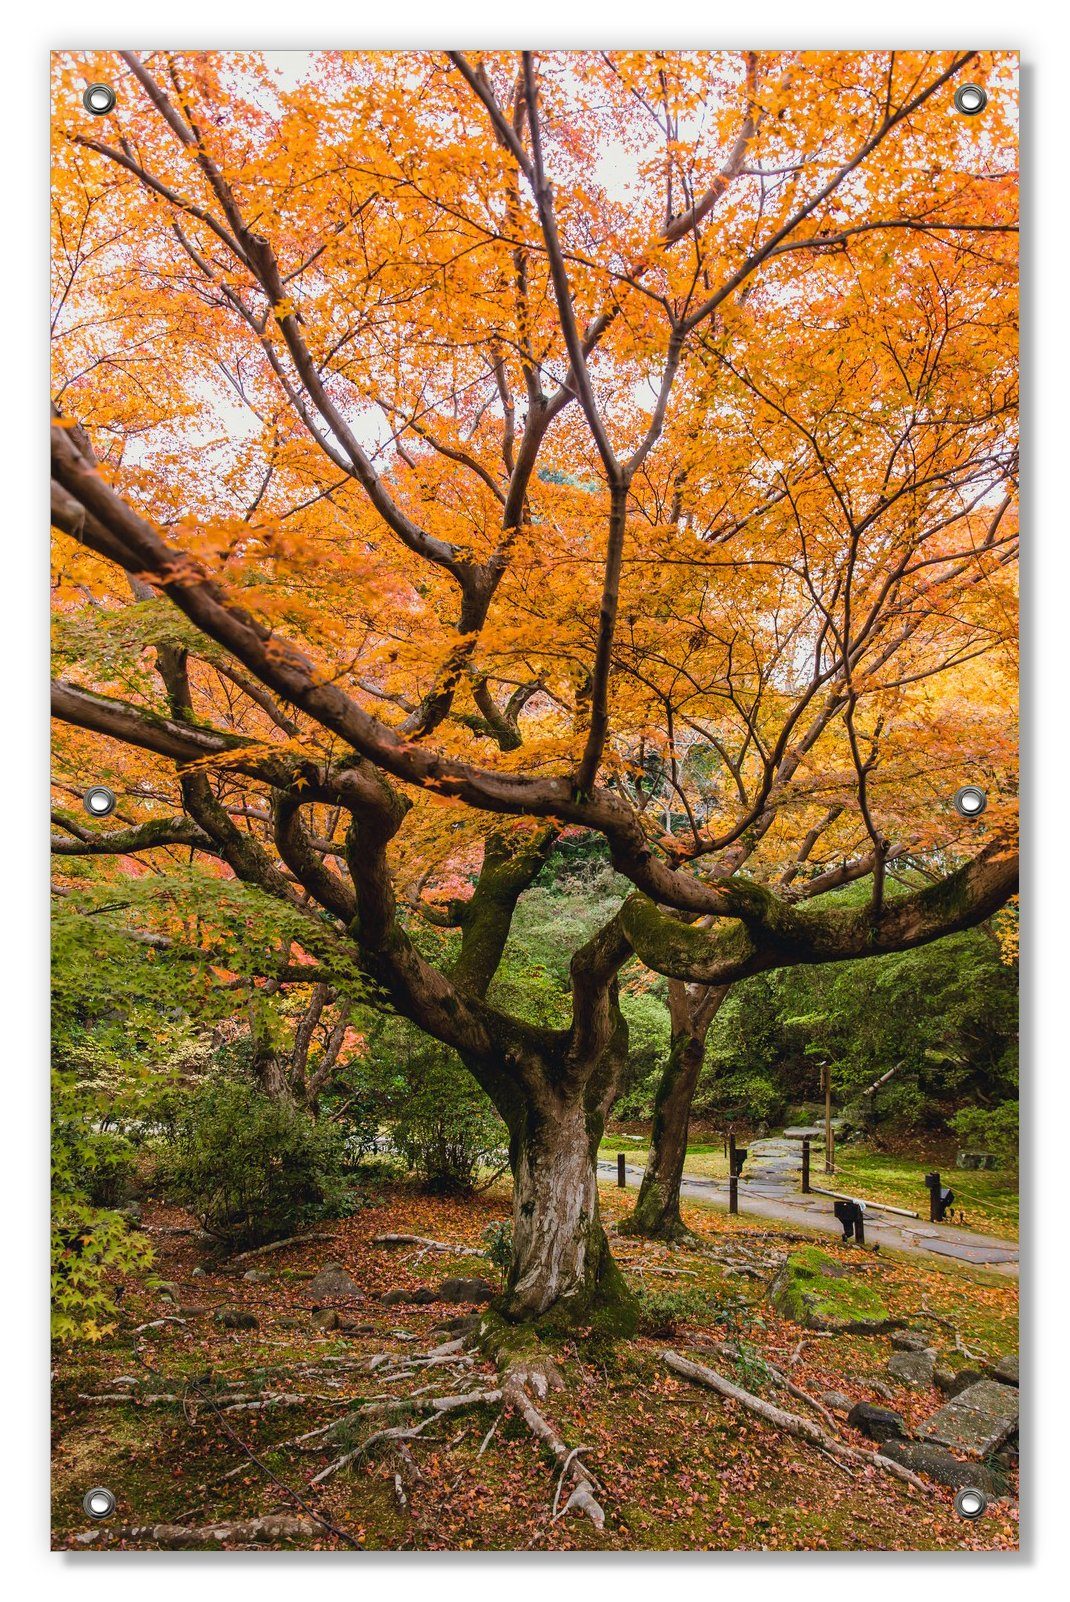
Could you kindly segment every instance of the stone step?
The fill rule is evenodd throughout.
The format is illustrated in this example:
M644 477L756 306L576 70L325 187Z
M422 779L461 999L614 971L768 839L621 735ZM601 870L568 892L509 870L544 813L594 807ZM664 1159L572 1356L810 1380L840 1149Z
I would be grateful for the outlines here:
M963 1390L929 1419L918 1433L922 1438L937 1442L968 1457L982 1459L998 1449L1019 1426L1019 1399L1017 1390L1011 1385L987 1379L976 1383Z

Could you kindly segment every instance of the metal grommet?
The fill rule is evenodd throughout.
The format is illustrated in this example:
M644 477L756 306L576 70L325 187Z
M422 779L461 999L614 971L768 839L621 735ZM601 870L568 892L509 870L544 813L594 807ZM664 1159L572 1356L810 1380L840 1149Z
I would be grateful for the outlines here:
M985 811L987 804L987 797L985 791L976 785L969 785L959 788L953 798L953 803L956 809L961 815L971 818L978 817Z
M94 817L106 817L115 810L117 803L115 794L105 786L93 786L86 791L83 796L83 804L87 812Z
M82 100L84 107L92 114L98 116L106 115L114 109L116 102L116 96L114 91L109 85L101 83L88 84L83 93Z
M86 1492L83 1498L82 1505L85 1512L89 1517L99 1520L107 1517L114 1511L116 1504L115 1496L109 1489L102 1487L95 1487Z
M983 1515L987 1507L987 1496L980 1488L969 1486L964 1486L956 1493L954 1504L957 1512L964 1518L968 1520L976 1520Z
M973 83L961 85L954 93L954 104L957 110L964 115L971 116L977 115L985 109L988 97L984 89Z

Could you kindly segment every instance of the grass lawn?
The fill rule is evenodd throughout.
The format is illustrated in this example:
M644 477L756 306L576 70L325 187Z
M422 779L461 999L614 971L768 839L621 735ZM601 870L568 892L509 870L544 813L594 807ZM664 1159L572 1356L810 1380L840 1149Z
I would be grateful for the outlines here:
M923 1184L924 1174L936 1168L955 1194L956 1222L981 1233L1018 1240L1019 1195L1017 1170L978 1171L960 1170L951 1166L946 1151L939 1155L923 1147L906 1153L888 1154L854 1143L836 1148L836 1176L823 1177L821 1151L812 1151L814 1181L876 1203L881 1201L918 1212L923 1220L928 1218L928 1194ZM702 1178L728 1178L728 1163L721 1140L689 1142L685 1173ZM619 1151L625 1152L630 1166L644 1168L648 1155L648 1141L643 1135L607 1134L600 1147L600 1156L609 1160Z
M938 1167L942 1181L955 1192L956 1222L978 1231L1017 1240L1018 1234L1019 1202L1018 1175L1016 1170L970 1171L947 1166L931 1155L877 1153L859 1145L848 1145L837 1150L837 1187L871 1200L914 1209L928 1218L928 1194L923 1185L924 1173Z

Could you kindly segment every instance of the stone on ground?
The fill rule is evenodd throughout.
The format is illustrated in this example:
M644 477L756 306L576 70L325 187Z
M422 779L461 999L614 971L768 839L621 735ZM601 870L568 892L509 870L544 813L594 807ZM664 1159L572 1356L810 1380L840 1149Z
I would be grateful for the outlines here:
M918 1433L924 1438L946 1446L970 1458L984 1458L998 1449L1018 1428L1019 1407L1018 1394L1014 1387L994 1380L984 1379L962 1391L930 1418Z
M887 1323L887 1310L878 1292L863 1279L857 1269L844 1267L817 1247L805 1246L791 1253L775 1277L769 1294L780 1315L806 1327L821 1330L855 1333L877 1332Z
M486 1303L498 1295L498 1288L485 1279L478 1277L450 1277L444 1280L438 1288L437 1299L445 1301L463 1303Z
M258 1320L254 1314L242 1308L235 1307L221 1309L215 1313L215 1322L220 1328L237 1330L244 1329L255 1329L259 1327Z
M906 1440L888 1440L882 1447L882 1454L903 1466L950 1487L972 1486L993 1495L997 1489L990 1471L980 1465L959 1460L943 1447L930 1443Z
M991 1370L992 1377L998 1381L1015 1387L1019 1386L1019 1358L1017 1353L1001 1356Z
M937 1388L950 1397L954 1397L986 1377L984 1373L975 1369L967 1368L957 1371L938 1365L934 1371L934 1382Z
M339 1263L328 1263L314 1275L310 1283L309 1289L312 1296L320 1300L355 1300L360 1298L359 1288L348 1272Z
M896 1351L889 1359L886 1366L886 1371L890 1377L898 1383L913 1388L927 1388L933 1383L934 1373L934 1363L932 1355L925 1351Z
M930 1350L928 1340L922 1332L913 1330L904 1330L891 1333L891 1344L894 1350L904 1352L921 1352Z
M892 1409L882 1407L866 1402L859 1402L850 1411L847 1417L847 1423L871 1439L881 1443L906 1437L905 1420L901 1414Z

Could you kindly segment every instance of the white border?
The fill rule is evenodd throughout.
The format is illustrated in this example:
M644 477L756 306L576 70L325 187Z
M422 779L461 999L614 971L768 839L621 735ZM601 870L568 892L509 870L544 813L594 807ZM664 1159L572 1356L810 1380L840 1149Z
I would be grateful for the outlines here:
M287 1597L311 1584L359 1595L372 1586L452 1598L536 1597L546 1589L618 1597L668 1581L704 1598L725 1586L757 1602L809 1582L825 1596L863 1591L868 1602L898 1602L918 1582L938 1602L966 1593L978 1602L1053 1579L1065 1568L1067 1399L1067 1171L1070 1152L1066 834L1070 607L1068 340L1070 168L1070 36L1064 7L1027 0L1010 3L904 0L879 11L858 4L772 0L753 8L655 9L626 0L544 0L534 9L470 3L449 7L413 0L390 11L322 4L315 11L192 0L165 12L123 0L28 6L24 0L7 17L0 109L5 117L0 205L4 223L0 309L5 505L0 525L4 610L0 715L7 780L0 786L5 1000L0 1111L0 1169L9 1180L0 1244L0 1284L7 1291L0 1410L4 1487L0 1494L0 1534L11 1595L63 1596L87 1602L149 1590L159 1599L219 1596L254 1585L263 1597ZM1018 48L1023 55L1023 157L1027 208L1023 287L1025 319L1024 607L1026 930L1023 942L1027 1041L1024 1246L1028 1314L1023 1354L1036 1441L1026 1460L1022 1556L627 1555L599 1557L398 1556L313 1558L188 1555L65 1556L48 1554L45 1273L47 916L44 788L47 778L45 679L47 624L44 418L46 397L47 53L50 48L182 46L255 48L430 45L916 47L920 45Z

